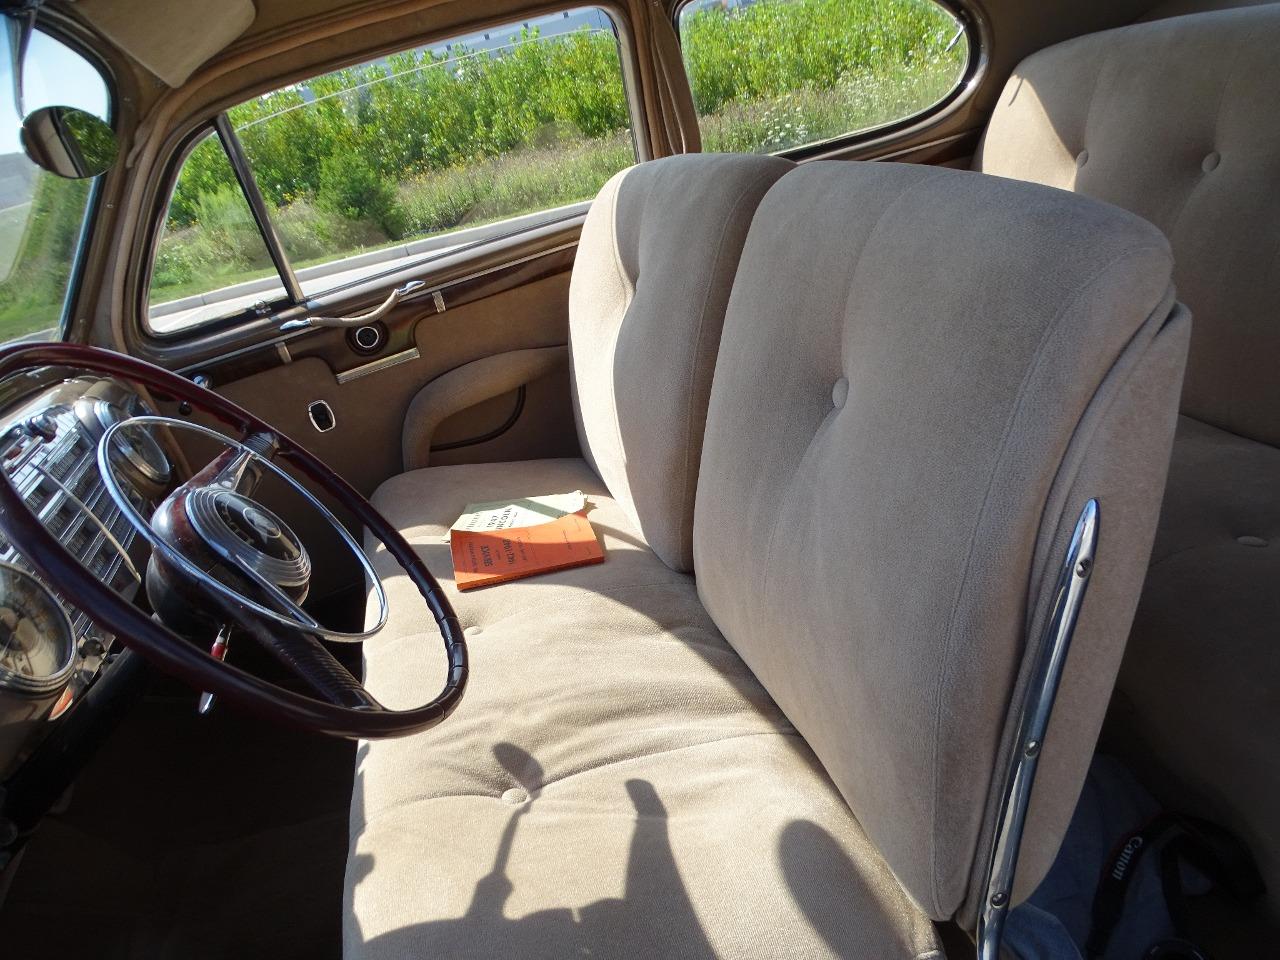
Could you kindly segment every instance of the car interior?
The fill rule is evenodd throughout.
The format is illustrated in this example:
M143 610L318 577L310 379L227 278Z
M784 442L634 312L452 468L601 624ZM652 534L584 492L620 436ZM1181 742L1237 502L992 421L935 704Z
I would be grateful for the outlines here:
M0 956L8 958L835 958L1133 960L1256 958L1280 954L1280 397L1280 118L1280 3L1263 0L284 0L2 0L0 199ZM464 571L513 564L528 531L577 518L599 555L476 586ZM541 516L476 532L466 519L516 504ZM532 499L573 494L581 505L556 511Z

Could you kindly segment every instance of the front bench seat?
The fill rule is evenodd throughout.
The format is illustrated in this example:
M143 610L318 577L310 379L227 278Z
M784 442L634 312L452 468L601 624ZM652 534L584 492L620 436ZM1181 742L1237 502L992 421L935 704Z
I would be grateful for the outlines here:
M1130 209L1165 230L1174 251L1178 292L1196 315L1166 497L1150 568L1116 693L1112 742L1167 805L1223 823L1248 841L1267 880L1269 914L1280 922L1280 597L1280 377L1280 331L1276 305L1280 290L1280 58L1280 5L1271 4L1154 21L1083 37L1038 52L1018 66L1003 93L975 161L975 169L1078 191Z
M1089 496L1101 501L1101 547L1041 765L1014 895L1027 896L1053 860L1083 779L1141 582L1165 471L1189 323L1172 296L1168 245L1153 227L1122 211L1053 190L946 170L880 164L814 163L787 173L768 190L752 222L725 315L700 461L695 431L649 431L669 462L699 462L691 544L695 579L664 564L652 532L680 529L676 513L658 519L575 460L431 468L393 479L375 495L447 585L451 569L441 536L465 502L583 482L608 549L606 564L457 596L472 651L472 685L449 722L416 737L360 745L353 809L344 947L347 957L940 957L933 920L974 927L1012 735L1010 710L1074 521ZM420 697L440 676L430 618L380 552L394 611L385 634L366 644L366 685L392 707ZM633 229L610 199L592 207L573 285L580 291L600 262L591 246ZM695 272L718 260L724 245L690 245L675 203L655 228ZM650 461L634 456L631 431L655 426L619 398L612 414L632 493ZM653 390L689 358L649 343ZM712 171L720 159L685 157L679 163ZM575 370L598 358L573 343ZM661 176L634 180L661 194Z

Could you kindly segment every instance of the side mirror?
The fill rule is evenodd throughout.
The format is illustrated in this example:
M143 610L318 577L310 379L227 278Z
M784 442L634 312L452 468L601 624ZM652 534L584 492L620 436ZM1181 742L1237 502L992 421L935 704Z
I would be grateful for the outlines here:
M76 180L95 177L109 169L117 161L118 143L114 132L105 121L80 109L64 106L47 106L34 111L23 120L21 127L21 142L28 157L41 168L62 177Z

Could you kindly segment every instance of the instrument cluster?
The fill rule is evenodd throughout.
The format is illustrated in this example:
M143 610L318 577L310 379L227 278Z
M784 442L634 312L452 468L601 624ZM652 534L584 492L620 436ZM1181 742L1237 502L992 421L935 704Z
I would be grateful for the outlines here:
M0 464L36 515L86 567L130 600L141 589L144 554L133 530L105 490L98 465L98 440L113 423L151 412L138 395L118 381L93 377L80 377L47 383L17 400L0 399L10 412L0 417ZM72 599L55 595L8 544L0 538L0 781L40 739L40 733L70 711L109 663L115 637L102 633ZM144 429L118 431L122 441L111 450L112 461L128 484L128 495L136 507L147 512L166 492L172 480L172 466L162 447Z

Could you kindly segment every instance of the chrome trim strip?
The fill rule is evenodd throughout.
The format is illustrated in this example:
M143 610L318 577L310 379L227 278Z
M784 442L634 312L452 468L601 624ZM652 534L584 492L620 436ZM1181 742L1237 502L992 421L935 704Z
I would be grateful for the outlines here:
M1099 510L1097 501L1091 498L1085 505L1075 527L1054 592L1049 616L1039 643L1038 660L1018 711L1018 727L1014 752L1006 778L977 933L978 960L999 960L1002 931L1009 909L1018 856L1037 766L1067 655L1093 567L1098 536Z
M55 486L65 498L77 507L84 517L98 528L105 541L111 545L124 565L137 583L141 584L143 579L124 546L107 525L92 509L65 484L41 465L33 463L31 468ZM92 550L85 556L91 559L97 550ZM111 577L107 577L106 582L110 583Z
M227 114L223 112L215 117L214 126L237 179L248 202L254 219L287 294L293 303L301 303L306 299L296 275L284 249L281 239L275 229L270 212L257 184L248 159Z
M374 636L385 626L389 613L389 606L382 582L360 544L330 510L292 474L243 443L200 424L161 416L145 415L118 422L106 431L98 442L96 455L105 488L125 519L144 540L200 585L239 606L286 627L311 633L323 639L341 642L358 642ZM289 487L326 520L352 553L362 570L366 587L378 601L379 613L376 624L361 632L338 631L323 627L289 598L276 589L274 595L291 617L252 601L214 577L157 534L149 522L125 494L111 460L111 444L119 430L130 424L137 426L154 425L197 433L251 458Z
M400 303L406 303L430 295L440 294L454 286L465 283L517 266L579 246L578 241L574 240L521 257L505 261L501 263L442 283L430 290L420 290L402 298Z
M342 384L415 360L421 356L417 347L412 347L405 350L353 368L336 373L337 384Z

